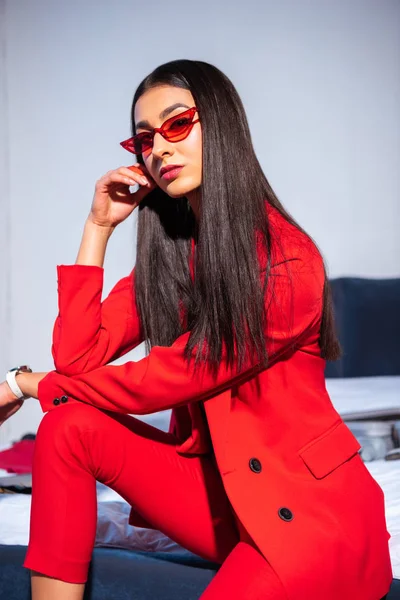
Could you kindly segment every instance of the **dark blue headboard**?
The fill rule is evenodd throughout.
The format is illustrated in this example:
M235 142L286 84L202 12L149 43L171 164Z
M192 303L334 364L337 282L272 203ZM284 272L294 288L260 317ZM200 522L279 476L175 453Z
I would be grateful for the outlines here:
M355 377L385 375L400 375L400 278L384 279L374 279L351 277L343 277L330 280L332 291L337 332L343 351L343 356L340 360L333 362L327 362L325 377Z

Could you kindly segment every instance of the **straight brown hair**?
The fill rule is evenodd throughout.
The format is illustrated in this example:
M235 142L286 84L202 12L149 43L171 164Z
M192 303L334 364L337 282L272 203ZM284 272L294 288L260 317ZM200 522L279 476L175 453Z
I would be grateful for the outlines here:
M219 370L224 345L227 363L231 368L235 363L240 371L248 355L256 356L263 369L269 365L265 339L265 291L271 266L271 228L265 208L266 201L276 208L285 219L308 237L323 256L317 245L284 208L271 187L255 155L245 110L235 87L225 74L215 66L202 61L182 59L163 64L150 73L139 85L134 95L131 112L132 135L136 134L134 112L137 101L148 90L159 85L169 85L190 90L200 113L203 141L203 174L201 188L201 217L198 225L187 198L172 198L159 188L154 189L139 205L138 230L135 276L135 296L147 351L154 345L169 346L183 333L191 331L184 355L189 362L197 345L195 367L205 362L214 374ZM320 339L321 357L331 361L340 358L341 352L335 329L331 290L324 261L325 278ZM262 286L254 239L255 230L260 232L264 240L268 261L264 282ZM195 282L191 280L188 261L193 236L197 241ZM186 324L182 326L179 309L181 305L185 308ZM142 155L137 155L137 161L143 164Z

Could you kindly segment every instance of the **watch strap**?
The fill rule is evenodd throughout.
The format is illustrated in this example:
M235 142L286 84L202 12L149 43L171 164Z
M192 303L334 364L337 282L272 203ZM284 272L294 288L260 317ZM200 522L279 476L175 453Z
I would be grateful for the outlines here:
M19 399L23 398L24 399L28 398L28 396L25 396L19 386L16 380L16 375L22 372L32 372L32 369L26 365L21 366L13 368L9 370L6 374L6 380L11 390L15 396Z

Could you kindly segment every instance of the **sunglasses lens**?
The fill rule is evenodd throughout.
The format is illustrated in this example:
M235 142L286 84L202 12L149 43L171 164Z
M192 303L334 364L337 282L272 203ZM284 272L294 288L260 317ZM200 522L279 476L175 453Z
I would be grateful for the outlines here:
M139 154L143 152L146 147L146 144L143 144L139 138L138 140L136 136L134 137L119 143L126 150L134 154Z
M121 142L120 141L120 145L126 150L133 153L136 151L134 149L133 138L130 138Z
M137 135L133 137L133 143L135 150L135 154L141 154L147 149L151 147L153 142L153 138L151 134L146 133L142 133Z
M182 114L173 119L167 123L164 129L164 133L166 138L171 141L179 141L185 138L189 134L192 127L193 116L189 114L183 113Z

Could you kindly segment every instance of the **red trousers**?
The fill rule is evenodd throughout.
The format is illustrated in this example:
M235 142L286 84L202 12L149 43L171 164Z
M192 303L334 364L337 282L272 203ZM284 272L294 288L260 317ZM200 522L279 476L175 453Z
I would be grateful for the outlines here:
M222 565L202 595L201 600L228 598L232 600L284 600L286 596L279 580L236 516L226 495L213 455L184 457L175 451L176 438L131 416L104 411L84 403L64 404L45 414L38 428L35 445L32 476L32 500L29 544L23 566L66 582L79 583L86 582L96 536L97 514L96 480L115 490L149 522L156 528L185 548L206 559Z

